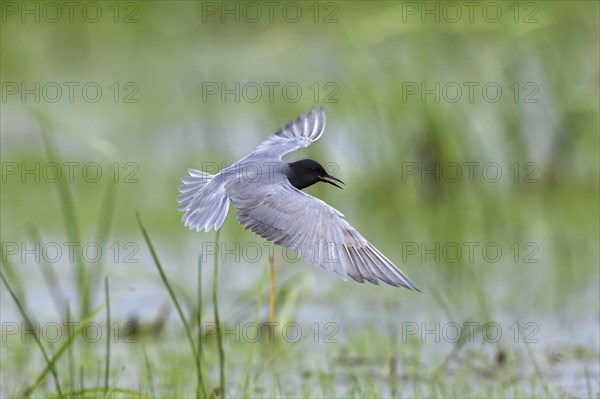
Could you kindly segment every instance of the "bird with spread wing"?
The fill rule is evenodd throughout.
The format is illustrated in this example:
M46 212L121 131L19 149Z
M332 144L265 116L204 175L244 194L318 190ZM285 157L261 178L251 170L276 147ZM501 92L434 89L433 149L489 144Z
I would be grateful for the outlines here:
M328 174L320 163L307 159L289 163L282 160L284 155L310 145L322 137L327 119L324 111L312 108L307 115L301 114L299 118L290 122L261 144L252 152L234 164L214 175L191 169L179 189L178 209L184 212L182 219L186 226L197 231L219 229L225 220L231 201L236 209L239 223L256 234L273 243L284 247L301 257L304 261L331 274L335 274L345 280L349 277L360 283L367 281L376 285L380 281L390 285L420 291L409 278L347 222L343 214L319 199L300 191L318 182L325 182L341 188L336 182L343 184L339 179Z

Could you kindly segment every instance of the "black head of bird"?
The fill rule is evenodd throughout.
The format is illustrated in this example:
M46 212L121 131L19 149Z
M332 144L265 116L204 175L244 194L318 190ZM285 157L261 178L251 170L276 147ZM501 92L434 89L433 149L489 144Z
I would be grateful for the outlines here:
M329 175L321 164L313 160L306 159L287 164L290 166L286 174L291 184L296 188L300 190L319 182L323 182L331 184L341 189L342 187L330 180L334 180L342 184L346 184L339 179Z

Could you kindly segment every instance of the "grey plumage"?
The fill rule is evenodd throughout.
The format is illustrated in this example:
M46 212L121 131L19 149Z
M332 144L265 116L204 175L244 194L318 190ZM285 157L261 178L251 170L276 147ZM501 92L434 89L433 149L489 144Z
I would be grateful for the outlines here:
M360 283L367 281L377 285L380 280L392 286L400 286L415 290L419 290L401 271L346 221L344 215L324 202L301 191L292 185L288 178L290 165L281 160L283 156L300 148L307 147L321 137L324 131L326 120L324 109L317 112L313 107L308 115L303 114L270 137L244 158L213 176L190 168L189 176L182 179L183 185L179 188L178 209L185 212L181 220L191 229L207 231L220 228L227 214L230 199L236 209L239 223L256 234L295 253L305 261L331 274L335 274L345 280L349 277Z

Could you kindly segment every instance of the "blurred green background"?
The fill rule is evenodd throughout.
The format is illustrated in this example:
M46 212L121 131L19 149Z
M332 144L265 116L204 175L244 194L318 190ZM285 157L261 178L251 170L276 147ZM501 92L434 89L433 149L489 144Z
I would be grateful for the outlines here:
M288 263L277 249L278 314L283 321L336 322L342 332L339 344L288 349L300 357L323 356L313 369L283 355L290 373L271 371L271 364L259 357L261 391L235 391L240 396L324 395L330 391L314 392L310 373L327 370L334 394L341 396L387 396L398 393L377 378L386 361L373 373L354 368L345 379L328 363L345 356L386 356L390 352L423 380L452 351L453 343L435 342L430 336L402 343L402 323L498 322L517 363L538 360L542 366L520 371L500 385L463 364L457 367L461 382L445 391L427 385L402 391L404 396L460 396L469 391L500 396L529 394L549 385L555 394L597 395L599 384L598 350L600 314L599 293L599 4L595 2L484 2L471 6L456 2L231 2L153 1L149 2L81 2L71 11L61 3L2 2L1 48L1 131L2 187L0 204L4 270L38 321L51 321L63 317L40 271L39 262L6 244L63 243L76 238L80 243L101 242L103 260L78 266L64 256L52 263L62 291L77 313L102 302L101 277L108 276L113 291L122 294L111 305L116 321L133 317L148 324L168 302L136 223L134 211L139 210L165 268L183 296L195 297L196 260L215 233L192 233L182 226L175 199L180 180L188 168L204 169L230 165L287 122L313 106L324 106L328 117L326 133L316 145L289 156L290 161L309 157L329 166L346 184L343 191L319 186L306 190L340 210L357 229L400 267L424 292L420 294L397 289L344 282L301 263ZM220 266L222 308L226 322L251 320L267 262L266 250L256 262L230 254ZM18 391L28 376L9 381L38 360L28 344L17 343L2 349L4 394ZM239 227L231 210L220 238L230 249L264 241ZM533 358L526 357L522 340L513 341L510 326L531 321L538 327ZM129 362L143 364L140 345L128 346L132 358L115 361L128 369L119 385L148 389ZM2 322L20 321L18 311L2 286ZM169 347L162 340L144 344L160 358ZM185 340L174 314L167 319L175 337ZM57 162L64 176L56 180L50 162ZM476 353L486 353L491 344L478 342ZM275 388L280 375L291 391ZM241 367L239 358L228 363L233 373ZM167 383L154 394L172 394ZM265 318L266 303L259 303L260 318ZM189 361L184 355L164 365ZM95 367L94 354L88 355L89 368ZM237 354L236 344L225 348Z

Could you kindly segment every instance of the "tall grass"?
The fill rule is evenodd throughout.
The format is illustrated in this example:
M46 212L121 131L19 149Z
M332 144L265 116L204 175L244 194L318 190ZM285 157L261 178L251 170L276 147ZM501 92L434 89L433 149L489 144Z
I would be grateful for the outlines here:
M197 344L195 343L190 326L184 314L176 294L162 266L157 254L142 221L139 211L136 215L139 227L146 243L150 251L161 280L166 288L179 316L184 328L193 357L196 369L197 383L196 395L199 397L206 397L205 379L202 371L203 365L202 360L203 350L202 323L201 319L202 299L202 277L201 256L199 257L198 266L197 299L195 315L198 327ZM213 394L224 397L225 393L225 356L224 352L218 304L218 253L216 251L214 261L213 304L213 313L216 326L217 346L219 357L219 386L213 390ZM219 231L217 231L215 238L218 249L219 235Z
M171 284L163 269L157 254L146 230L142 222L141 215L136 211L136 215L138 226L149 249L155 265L159 274L160 278L168 292L171 299L176 309L178 315L183 325L187 337L196 371L198 375L198 379L202 380L201 374L203 369L200 366L201 362L198 349L194 340L191 329L180 305L179 301Z
M0 277L17 307L21 316L25 322L28 330L32 332L35 341L43 357L46 364L46 369L49 370L53 378L57 392L60 398L64 398L55 364L55 358L50 358L40 339L39 335L21 302L15 294L11 286L4 275L3 271L0 269ZM24 396L29 397L30 391L26 389Z
M75 205L68 181L65 179L59 179L56 185L59 197L59 202L63 217L63 222L66 229L67 237L70 242L81 243L81 237L76 212ZM91 303L90 282L87 277L86 266L81 251L75 251L75 279L79 302L79 312L81 319L88 313ZM53 140L48 132L45 128L42 132L42 137L47 156L49 161L58 163L60 161L58 151Z
M214 320L216 325L217 343L219 362L219 388L217 392L221 397L225 397L225 373L224 366L225 356L223 346L221 327L218 304L218 287L219 253L219 234L220 230L217 230L215 234L215 240L216 248L214 256L214 261L213 268L214 272L213 289L213 300Z
M105 360L104 391L104 396L107 397L109 392L109 386L110 364L110 345L111 339L110 335L111 327L111 320L110 303L108 278L105 277L105 292L106 314L106 337Z
M201 371L202 367L203 351L202 336L203 338L202 319L202 307L203 309L202 300L202 254L198 257L197 272L197 291L196 314L197 336L198 354L196 357L197 383L196 394L197 397L206 397L206 390L204 384L203 374Z
M270 253L268 262L269 264L269 318L268 316L270 334L273 335L273 324L275 317L275 272L274 257Z
M11 285L1 269L0 272L0 278L7 289L28 329L34 336L34 340L38 348L44 359L46 366L33 381L30 385L25 388L20 396L25 397L30 397L49 374L51 375L56 387L57 395L62 398L66 396L70 396L74 394L74 372L75 364L73 352L73 346L78 341L74 338L81 334L88 325L104 307L107 307L107 337L105 357L105 383L103 387L105 395L115 389L115 386L109 387L108 382L110 359L110 311L109 307L110 299L108 296L108 279L105 280L106 288L106 300L96 308L91 311L82 319L78 322L74 324L74 328L69 328L69 334L67 339L54 352L53 356L49 356L47 351L32 321L31 317L23 306L22 302L15 293ZM64 392L60 382L59 372L57 366L58 361L66 352L69 353L68 369L70 392ZM67 306L66 315L66 322L71 323L69 308ZM83 385L79 392L84 392Z

